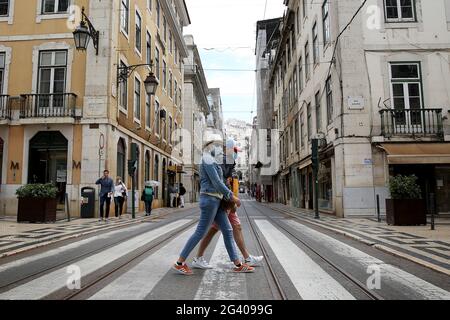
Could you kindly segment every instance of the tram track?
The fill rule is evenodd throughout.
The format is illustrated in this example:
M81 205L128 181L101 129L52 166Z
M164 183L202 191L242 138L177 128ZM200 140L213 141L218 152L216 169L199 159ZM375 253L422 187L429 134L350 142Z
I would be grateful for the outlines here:
M374 292L370 290L362 283L357 279L337 265L320 253L314 248L309 244L294 233L288 228L256 206L254 205L249 205L254 209L270 220L271 222L300 243L316 256L318 257L333 269L357 287L371 300L384 300L384 298ZM302 221L297 217L277 210L273 210L279 213L296 219ZM254 234L258 234L257 233L254 226L254 222L249 222ZM243 205L244 210L249 221L251 220L247 212L247 208ZM271 266L270 269L274 269Z

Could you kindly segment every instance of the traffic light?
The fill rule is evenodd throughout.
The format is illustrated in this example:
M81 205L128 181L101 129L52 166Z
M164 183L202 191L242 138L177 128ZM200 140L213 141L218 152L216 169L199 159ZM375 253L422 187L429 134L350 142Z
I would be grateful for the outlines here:
M128 173L130 176L134 176L136 172L137 168L137 160L129 160L128 163Z

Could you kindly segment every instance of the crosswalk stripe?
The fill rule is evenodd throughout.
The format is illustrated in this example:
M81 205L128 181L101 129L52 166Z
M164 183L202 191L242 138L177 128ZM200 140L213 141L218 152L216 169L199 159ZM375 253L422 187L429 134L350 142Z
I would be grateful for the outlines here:
M256 220L255 222L267 241L295 287L302 298L306 300L354 300L355 298L340 284L325 271L304 252L293 242L286 236L266 220Z
M245 277L241 274L232 273L232 264L228 255L223 239L223 235L221 235L218 241L210 262L210 264L215 268L205 271L203 278L195 297L195 300L244 300L248 299L246 290L242 289L246 287L246 282Z
M350 246L331 237L292 220L289 220L285 222L303 234L313 239L329 249L336 254L348 259L350 259L361 265L366 269L370 266L377 266L380 268L382 281L390 282L394 282L413 291L413 294L422 296L422 299L443 299L447 300L450 299L450 292L442 289L411 274L384 262L357 249Z
M122 243L118 245L86 258L74 263L74 264L80 268L82 276L88 275L112 262L117 259L141 247L163 235L183 226L192 221L192 220L183 219L150 231ZM0 299L9 300L23 299L25 300L40 299L56 291L65 287L67 281L72 274L67 273L66 267L59 269L38 278L0 294Z
M124 229L119 229L85 239L74 242L67 245L27 257L17 260L11 262L6 264L0 265L0 272L3 272L9 269L19 267L44 258L52 257L59 254L75 249L98 240L103 240L110 239L116 235L124 232ZM127 227L126 232L131 232L140 228L144 228L142 224L133 226Z
M163 247L125 273L88 299L93 300L141 300L146 297L169 270L170 266L175 262L183 247L189 238L193 233L195 229L194 226L180 235Z

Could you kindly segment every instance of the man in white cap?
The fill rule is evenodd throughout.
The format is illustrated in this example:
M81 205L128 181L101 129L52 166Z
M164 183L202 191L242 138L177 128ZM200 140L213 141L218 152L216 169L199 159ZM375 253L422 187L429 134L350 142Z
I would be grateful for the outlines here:
M243 256L247 265L252 266L257 266L263 260L264 256L254 256L249 253L245 244L240 220L237 214L237 210L236 206L232 206L232 208L228 208L228 218L233 229L233 234L235 241ZM223 175L227 185L237 197L239 190L233 190L233 179L238 179L235 169L236 161L238 154L241 150L236 145L235 141L229 138L226 142L226 150L222 166ZM219 229L218 225L215 222L200 244L199 250L197 256L194 260L192 266L199 269L210 269L212 268L203 256L206 249Z

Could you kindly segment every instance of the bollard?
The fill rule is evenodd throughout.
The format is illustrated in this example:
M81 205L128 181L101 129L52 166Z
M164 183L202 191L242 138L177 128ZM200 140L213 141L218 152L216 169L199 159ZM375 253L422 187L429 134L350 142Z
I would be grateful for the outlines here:
M380 206L380 196L378 195L376 196L377 212L377 218L379 223L381 223L381 219Z

